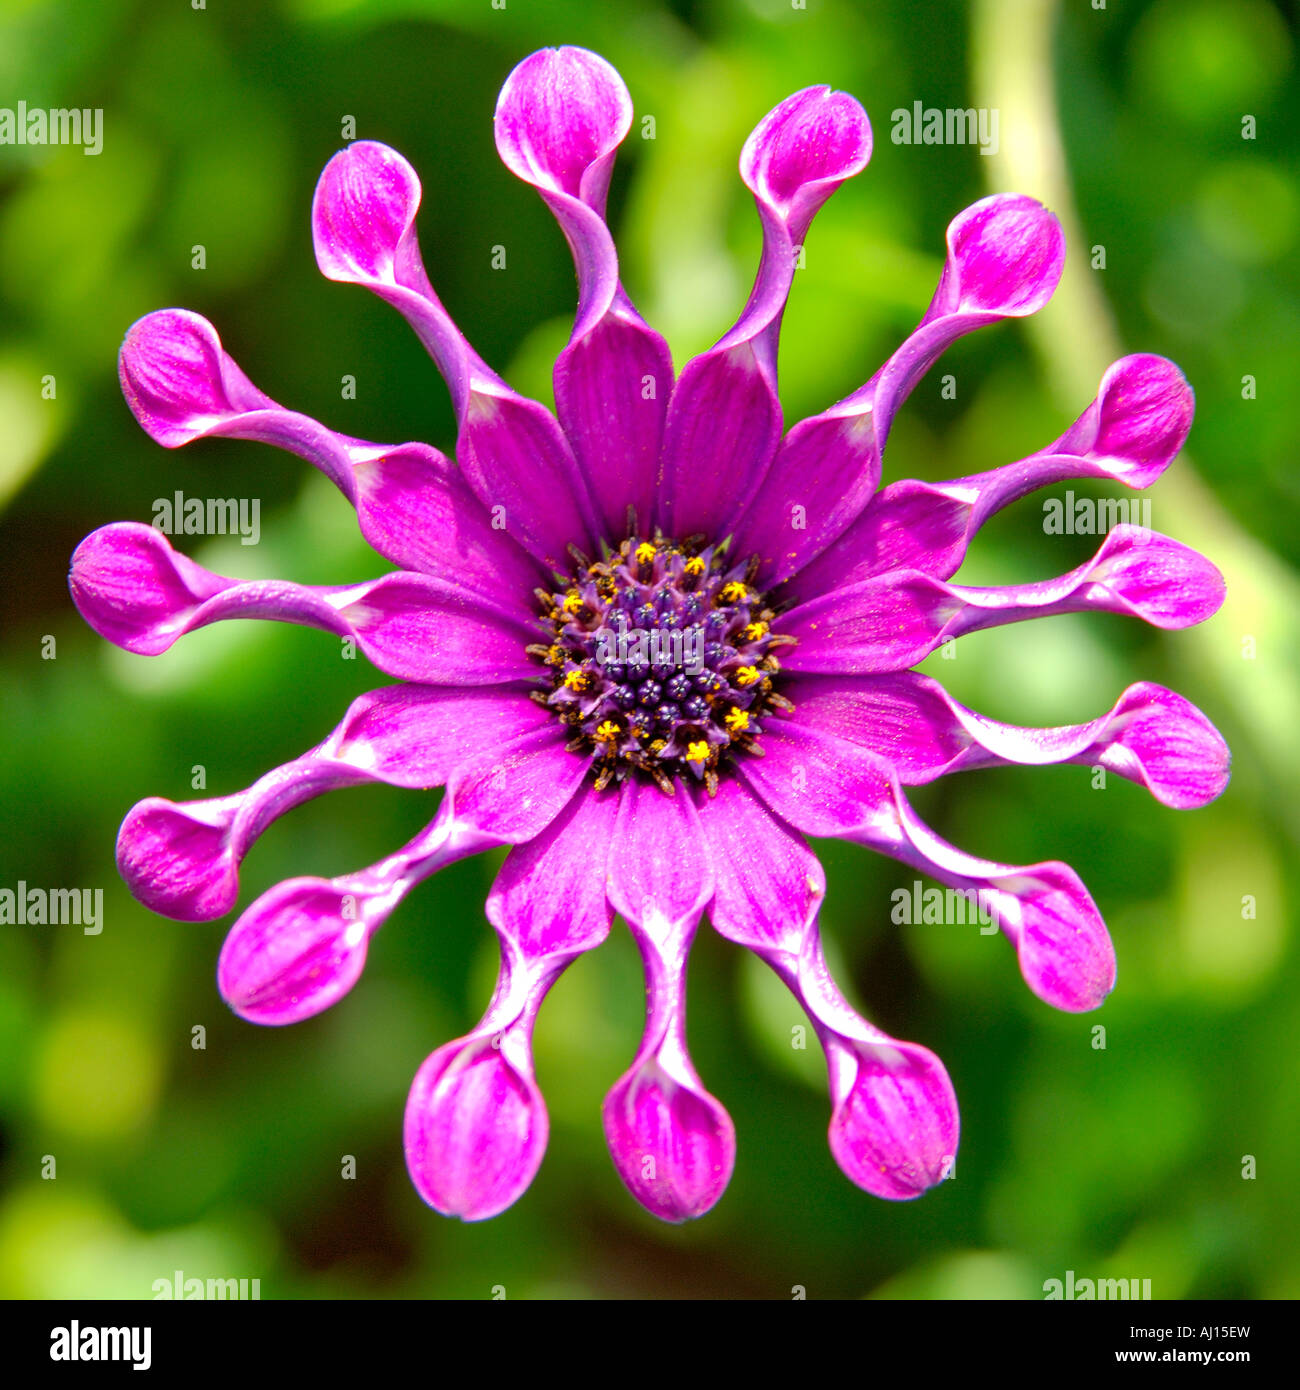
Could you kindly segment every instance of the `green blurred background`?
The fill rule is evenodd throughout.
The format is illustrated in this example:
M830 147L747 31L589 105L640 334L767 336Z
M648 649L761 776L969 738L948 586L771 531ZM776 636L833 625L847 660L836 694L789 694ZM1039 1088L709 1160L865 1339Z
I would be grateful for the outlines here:
M1157 1298L1300 1296L1300 1012L1291 871L1300 825L1300 715L1296 697L1300 175L1294 8L1264 0L987 1L691 0L592 5L584 0L297 0L236 4L2 1L0 105L103 107L104 153L0 146L0 510L4 619L1 886L103 887L103 935L50 927L0 927L0 1294L147 1297L158 1277L257 1277L269 1297L705 1297L1039 1297L1049 1277L1150 1277ZM1153 525L1205 550L1228 575L1230 601L1204 629L1162 636L1121 619L1079 616L974 636L934 668L959 697L997 718L1050 725L1095 717L1137 678L1179 688L1216 720L1236 755L1232 787L1212 808L1175 814L1120 779L1097 791L1082 767L975 773L917 793L915 803L944 835L976 853L1017 863L1061 856L1080 870L1107 918L1120 955L1119 987L1099 1015L1062 1017L1027 993L1006 943L970 927L892 926L889 893L914 875L855 848L828 846L827 938L847 992L882 1026L943 1056L963 1107L957 1176L913 1205L887 1205L853 1188L830 1161L821 1054L790 1047L797 1009L758 965L704 930L691 966L691 1041L699 1071L737 1122L738 1169L721 1205L689 1229L660 1226L624 1194L605 1153L598 1106L635 1051L642 999L636 953L622 928L560 981L540 1020L536 1056L553 1123L549 1153L532 1190L497 1221L468 1227L426 1210L407 1181L399 1142L405 1089L425 1054L474 1025L490 993L497 953L480 908L496 862L458 864L411 896L376 940L364 982L332 1012L290 1030L258 1030L227 1013L212 978L226 923L180 924L152 916L129 899L112 865L117 823L141 796L188 797L193 764L222 795L317 742L376 675L308 630L238 623L197 633L156 661L116 652L83 627L66 596L66 561L81 535L113 519L151 520L157 496L260 497L262 542L188 541L185 547L216 571L340 584L377 573L345 502L304 464L258 445L210 442L169 454L138 430L118 392L114 357L127 324L153 308L182 304L211 318L241 365L273 397L361 438L453 440L447 393L404 324L374 298L318 276L308 233L311 190L344 121L406 153L424 180L421 243L439 293L486 358L543 400L575 298L567 250L539 199L505 172L492 147L491 110L504 75L534 47L567 41L598 49L620 69L657 138L628 140L610 204L630 293L683 359L727 328L747 292L760 238L735 162L752 124L790 90L822 81L855 92L873 117L876 156L818 217L786 320L781 373L789 421L857 387L925 308L951 215L989 190L1013 188L1045 199L1067 224L1070 264L1056 301L1031 324L988 329L956 346L902 413L885 474L941 479L1011 461L1049 441L1091 398L1105 364L1123 351L1155 350L1180 362L1199 397L1189 451L1151 492ZM377 860L428 820L436 797L370 788L308 804L269 831L247 861L241 905L284 876L343 872ZM1093 551L1093 538L1044 536L1036 500L987 527L962 574L964 582L1023 581L1061 573ZM999 108L1000 150L891 144L890 111L914 103Z

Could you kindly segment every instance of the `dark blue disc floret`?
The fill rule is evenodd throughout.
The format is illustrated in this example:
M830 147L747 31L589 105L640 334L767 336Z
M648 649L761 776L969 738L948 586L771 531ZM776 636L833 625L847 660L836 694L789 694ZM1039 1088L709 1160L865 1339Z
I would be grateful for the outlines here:
M537 591L552 641L528 648L546 667L546 686L535 697L574 730L571 748L595 753L596 783L602 787L637 770L671 794L676 779L689 773L714 792L721 766L738 752L757 754L764 715L792 707L772 686L781 667L775 651L794 640L771 631L776 613L752 584L758 562L730 563L727 546L701 547L691 542L679 544L657 535L653 539L629 538L594 564L584 561L561 592Z

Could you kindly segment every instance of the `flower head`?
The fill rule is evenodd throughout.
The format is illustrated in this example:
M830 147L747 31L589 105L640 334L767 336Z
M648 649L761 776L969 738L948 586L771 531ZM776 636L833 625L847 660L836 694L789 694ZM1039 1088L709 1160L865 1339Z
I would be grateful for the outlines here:
M499 1213L522 1194L543 1160L548 1120L530 1056L534 1019L553 982L622 916L644 957L648 997L642 1046L605 1101L603 1124L616 1168L637 1201L667 1221L698 1217L722 1196L735 1162L735 1129L687 1051L686 958L701 919L766 962L795 995L827 1053L831 1153L852 1182L883 1198L912 1199L950 1172L958 1141L957 1102L942 1063L924 1047L890 1038L850 1007L829 974L817 930L825 877L804 836L852 839L981 899L1013 947L1029 988L1062 1010L1095 1009L1114 985L1114 949L1092 897L1067 865L989 863L945 843L911 809L904 788L977 767L1072 762L1105 767L1179 809L1211 801L1227 783L1228 751L1211 723L1181 696L1148 682L1130 686L1110 711L1083 725L1025 730L976 714L911 667L948 640L981 628L1082 610L1119 612L1169 630L1207 619L1224 596L1218 570L1174 539L1116 526L1091 560L1058 578L996 589L952 583L973 536L991 515L1034 490L1067 478L1099 478L1145 488L1172 462L1191 424L1192 392L1171 362L1143 354L1113 364L1089 407L1061 437L1018 463L948 482L879 482L893 415L945 348L974 329L1037 311L1055 290L1065 253L1057 219L1027 196L986 197L952 220L940 283L916 330L857 392L786 430L776 387L777 340L798 251L820 206L870 159L871 126L854 98L819 86L794 94L760 121L739 157L760 218L764 248L753 290L735 325L675 375L667 346L628 299L604 211L612 163L633 116L620 76L596 54L566 47L532 54L505 81L494 118L499 154L553 211L575 259L579 299L573 333L554 366L556 413L514 391L469 345L432 289L415 236L420 182L399 153L365 140L338 152L322 172L311 211L316 257L326 277L367 287L405 315L446 379L458 422L454 461L426 444L373 445L275 404L234 364L208 321L182 309L154 312L129 328L120 357L122 388L141 425L165 448L218 435L271 443L320 468L355 508L362 535L393 568L364 583L326 587L224 578L177 554L155 529L128 522L103 527L77 547L69 584L78 609L97 632L130 651L156 656L193 628L233 617L300 622L352 640L393 683L358 699L321 743L241 792L184 804L151 797L128 813L117 841L120 872L142 903L173 918L207 920L234 907L241 859L272 820L311 796L365 781L446 791L434 821L381 863L331 879L295 878L266 892L235 921L220 956L219 989L236 1013L259 1024L290 1024L337 1003L362 974L370 941L408 891L449 862L491 847L510 847L485 909L502 947L498 987L479 1026L434 1052L418 1071L404 1119L407 1160L418 1193L437 1210L473 1221Z

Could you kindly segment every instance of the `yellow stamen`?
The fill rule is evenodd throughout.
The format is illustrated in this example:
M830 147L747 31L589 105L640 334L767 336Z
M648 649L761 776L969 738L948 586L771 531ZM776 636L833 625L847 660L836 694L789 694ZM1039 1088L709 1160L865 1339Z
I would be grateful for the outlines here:
M642 564L649 564L654 560L656 553L656 547L652 544L648 542L643 542L637 546L635 553L635 557L638 562Z
M655 738L649 745L649 751L657 755L661 753L666 746L666 740L659 738Z
M767 634L769 629L767 623L760 621L756 621L743 628L740 635L744 641L749 642L757 641Z
M731 581L724 585L720 591L719 597L722 602L729 603L738 603L744 600L748 595L748 590L745 584L738 581Z
M565 674L563 684L570 690L581 692L590 689L592 679L589 673L575 668Z
M572 591L565 595L562 606L564 612L571 615L576 613L582 607L583 601L581 594L576 591Z
M756 682L759 678L759 672L755 666L744 666L735 671L735 679L738 685L746 687Z
M697 578L705 572L706 566L705 562L701 557L695 556L686 561L684 567L684 573L688 576Z
M597 741L602 743L611 744L617 741L621 734L620 726L614 721L606 719L597 728L594 736Z
M686 755L686 760L691 763L703 763L707 761L710 755L710 749L707 742L701 740L689 743Z
M733 706L726 714L724 722L731 733L736 734L744 731L748 728L750 720L748 712Z

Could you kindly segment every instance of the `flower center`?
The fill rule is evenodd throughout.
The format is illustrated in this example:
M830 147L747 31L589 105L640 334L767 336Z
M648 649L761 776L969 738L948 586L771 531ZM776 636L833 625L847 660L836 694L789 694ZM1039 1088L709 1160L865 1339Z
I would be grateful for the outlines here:
M678 544L656 534L653 540L631 537L597 563L582 561L564 592L537 591L545 619L555 632L551 642L527 649L547 667L547 689L533 695L574 731L570 749L595 753L598 789L636 769L671 795L675 779L689 773L715 793L721 763L738 752L755 752L766 712L793 708L772 686L780 666L774 650L795 640L770 631L775 613L751 583L759 561L731 564L725 545L701 548L694 538Z

